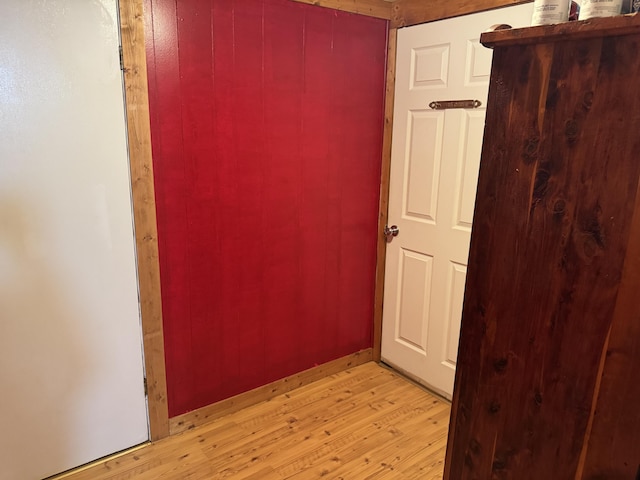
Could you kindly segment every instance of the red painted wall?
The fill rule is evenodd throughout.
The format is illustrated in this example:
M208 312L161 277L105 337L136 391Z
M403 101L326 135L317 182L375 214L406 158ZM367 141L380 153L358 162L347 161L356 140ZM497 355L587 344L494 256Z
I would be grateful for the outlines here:
M169 415L174 416L371 346L382 133L387 22L283 0L146 0L147 49L168 387Z

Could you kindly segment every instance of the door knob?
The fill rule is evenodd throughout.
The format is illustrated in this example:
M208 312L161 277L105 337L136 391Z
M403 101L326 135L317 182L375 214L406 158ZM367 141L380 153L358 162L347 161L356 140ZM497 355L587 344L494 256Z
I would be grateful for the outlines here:
M387 225L385 225L383 233L384 233L387 242L391 242L394 236L395 238L399 233L399 229L397 225L393 225L390 227Z

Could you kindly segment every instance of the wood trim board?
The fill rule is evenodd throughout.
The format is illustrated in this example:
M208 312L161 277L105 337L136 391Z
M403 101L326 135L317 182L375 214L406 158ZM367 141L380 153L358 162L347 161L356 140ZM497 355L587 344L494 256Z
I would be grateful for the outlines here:
M377 255L374 306L373 345L373 359L377 362L381 362L381 345L383 304L386 252L386 240L382 232L388 221L388 208L391 153L393 118L395 83L396 50L397 40L397 29L391 28L388 34L386 81L383 143L381 169L378 232Z
M392 11L392 3L384 0L291 0L298 2L352 13L389 20L391 19Z
M124 69L125 97L127 118L128 142L136 244L139 288L145 367L147 384L150 439L154 441L169 435L169 427L161 297L153 169L151 145L146 59L142 0L119 0L121 38Z
M170 419L170 434L174 435L207 423L215 419L267 400L331 375L368 362L372 361L373 355L372 349L368 348L309 369L235 396Z
M444 0L435 0L431 2L427 2L423 0L396 0L393 4L393 12L391 18L391 28L398 28L474 13L498 8L513 5L530 2L532 0L458 0L454 1Z

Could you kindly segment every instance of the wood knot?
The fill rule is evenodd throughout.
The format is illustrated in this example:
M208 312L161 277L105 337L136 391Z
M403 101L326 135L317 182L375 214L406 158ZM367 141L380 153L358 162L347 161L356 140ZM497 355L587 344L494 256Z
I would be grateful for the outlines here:
M566 204L565 200L561 199L560 199L555 202L554 201L553 210L554 215L560 214L564 214L564 213L566 209Z
M602 213L600 205L596 204L592 209L592 210L584 214L581 222L582 244L582 250L585 257L589 259L596 256L601 251L605 249L606 239L600 220Z
M506 460L502 458L496 458L493 463L492 466L492 470L494 471L499 470L503 470L506 468L507 464Z
M562 270L567 271L568 269L569 263L566 254L563 254L558 263L558 267Z
M493 400L489 406L489 410L488 408L490 414L496 414L500 411L501 407L501 405L498 401L494 400Z
M529 164L534 163L538 156L538 151L540 140L538 137L531 137L533 138L526 139L524 143L523 149L522 156L525 162L525 164Z
M469 446L469 450L475 455L480 455L482 451L481 444L474 438L473 437L470 441Z
M570 119L565 122L565 135L567 140L570 144L574 143L577 139L579 131L579 125L574 119Z
M508 366L508 359L504 357L496 360L493 362L494 370L498 373L504 373L506 370Z
M551 210L552 215L554 220L560 222L565 216L566 209L567 207L565 199L557 199L553 204Z
M508 449L510 450L500 452L496 452L492 466L492 469L495 471L504 470L508 468L512 458L516 455L516 451L512 449Z
M588 235L596 243L598 247L603 248L605 247L605 242L604 237L598 216L599 216L597 212L595 212L587 218L583 224L583 229L584 233Z
M534 395L534 401L537 406L541 406L543 401L543 399L542 395L538 390Z

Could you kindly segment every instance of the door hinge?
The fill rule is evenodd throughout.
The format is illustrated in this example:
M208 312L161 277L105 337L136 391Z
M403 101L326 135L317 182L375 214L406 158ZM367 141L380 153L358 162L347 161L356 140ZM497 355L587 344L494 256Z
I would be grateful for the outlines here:
M123 72L125 70L124 66L123 51L123 47L121 46L119 46L119 54L120 68Z
M148 386L147 379L148 378L144 377L143 382L144 393L145 397L148 397Z

